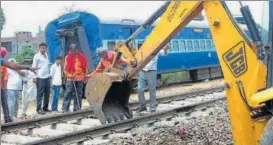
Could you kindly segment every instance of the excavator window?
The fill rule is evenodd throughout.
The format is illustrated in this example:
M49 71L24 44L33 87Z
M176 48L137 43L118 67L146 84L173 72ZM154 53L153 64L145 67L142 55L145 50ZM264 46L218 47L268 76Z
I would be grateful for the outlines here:
M268 34L269 30L269 7L268 2L264 2L263 8L262 19L262 26L260 27L262 40L264 44L267 44L268 42L268 38L269 34L268 36L269 32Z

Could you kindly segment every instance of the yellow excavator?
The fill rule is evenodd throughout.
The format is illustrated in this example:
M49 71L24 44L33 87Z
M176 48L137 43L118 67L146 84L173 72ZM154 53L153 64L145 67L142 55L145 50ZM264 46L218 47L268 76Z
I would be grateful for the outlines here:
M102 73L94 73L88 81L86 95L91 107L96 115L102 123L109 123L121 120L132 118L132 113L128 105L131 92L135 82L135 77L142 68L178 33L196 16L204 9L213 38L218 57L224 76L226 93L234 143L240 145L255 145L259 144L266 145L273 145L273 119L271 119L273 109L272 102L273 98L272 77L273 62L272 58L273 54L271 53L272 47L272 2L270 5L268 17L270 22L268 27L269 29L263 32L268 33L268 43L262 43L260 32L264 30L259 30L251 15L250 10L247 6L241 5L241 11L251 36L251 41L241 29L232 16L225 2L223 1L168 1L154 13L127 41L117 44L118 55L111 67L107 69ZM131 42L139 33L156 21L160 17L153 30L139 49L133 46ZM115 67L117 61L122 56L130 60L130 64L124 71Z

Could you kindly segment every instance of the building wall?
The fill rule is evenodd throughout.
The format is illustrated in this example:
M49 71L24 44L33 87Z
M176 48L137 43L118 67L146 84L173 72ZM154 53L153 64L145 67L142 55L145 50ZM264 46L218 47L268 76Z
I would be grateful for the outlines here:
M16 55L19 51L20 52L22 46L27 45L31 46L31 48L35 49L36 53L38 51L38 47L41 42L45 42L45 39L44 32L42 31L36 34L36 36L32 36L32 33L27 31L22 31L18 32L15 32L14 36L12 37L5 37L1 38L1 45L2 47L6 47L9 53L8 52L8 57L12 57Z

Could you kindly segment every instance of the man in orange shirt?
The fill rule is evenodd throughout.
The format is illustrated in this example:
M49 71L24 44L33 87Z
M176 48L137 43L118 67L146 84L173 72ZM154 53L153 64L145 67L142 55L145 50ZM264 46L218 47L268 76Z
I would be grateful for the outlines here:
M4 117L4 119L5 123L10 122L12 122L12 120L9 114L9 110L7 100L8 95L7 94L7 86L8 76L8 72L7 67L3 66L1 66L1 100ZM4 48L1 48L1 58L4 58L6 56L7 52L8 51Z
M63 104L62 108L63 112L68 112L69 110L70 102L74 93L75 93L74 100L74 109L72 110L76 111L81 109L82 100L83 92L83 83L87 78L88 71L87 62L85 57L83 53L76 49L76 45L71 43L70 48L70 49L67 56L65 57L64 70L65 75L66 79L66 87Z
M7 67L1 66L1 100L4 116L4 120L7 124L7 122L12 122L12 120L9 114L9 112L7 100L7 88L8 74Z
M111 50L107 51L109 50L103 48L99 48L98 50L98 54L101 58L101 59L97 67L95 72L99 73L103 72L104 69L111 66L115 58L115 57L117 54L115 51ZM118 65L126 64L127 65L130 63L125 59L121 57L118 62Z

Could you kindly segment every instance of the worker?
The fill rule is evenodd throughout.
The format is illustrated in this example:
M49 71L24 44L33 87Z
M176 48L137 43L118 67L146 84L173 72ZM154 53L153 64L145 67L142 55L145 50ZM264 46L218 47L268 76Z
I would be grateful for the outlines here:
M75 93L74 100L74 107L73 111L76 111L81 109L82 102L83 86L83 82L87 79L88 69L87 65L87 61L83 53L76 49L76 45L75 44L71 44L69 48L71 48L70 49L67 56L65 57L64 70L65 75L66 79L66 89L65 91L63 104L62 108L63 112L67 112L69 111L69 107L73 92Z
M159 55L165 55L167 54L167 50L171 48L167 45L164 49L159 52L146 66L139 72L138 81L138 95L139 101L141 105L139 109L137 111L138 113L143 111L147 111L145 100L144 92L146 88L147 85L148 87L150 99L150 111L151 113L155 113L156 111L156 94L157 70L157 63Z
M44 112L50 112L50 110L48 108L50 93L50 64L48 56L46 52L47 52L47 44L45 43L40 43L39 46L39 52L34 56L32 66L34 67L38 67L42 68L38 70L37 73L36 86L37 84L37 103L36 110L39 115L44 114ZM43 108L41 108L42 104L42 98L43 100Z
M103 48L99 48L97 51L99 57L100 55L101 59L95 71L95 72L99 73L103 72L104 69L110 67L112 64L115 58L115 57L117 54L115 51L111 50L108 51L107 49ZM118 65L122 65L123 64L127 65L130 63L127 60L121 57L118 62Z
M2 68L1 77L1 99L2 107L4 115L4 122L11 122L13 121L11 117L10 118L9 113L7 101L7 92L6 88L7 76L7 69L5 68L15 69L13 70L18 70L27 69L33 71L37 70L39 68L33 68L29 66L25 66L21 65L11 62L9 62L5 60L5 56L6 56L8 52L5 47L1 47L1 70Z
M13 121L11 116L10 116L8 104L8 99L7 101L8 97L7 90L8 72L7 67L1 66L1 100L2 106L4 117L4 121L5 123L10 122L12 122ZM4 51L1 51L1 56L4 57L2 52Z
M7 92L8 96L7 100L9 109L10 117L11 115L12 119L17 119L18 111L18 102L20 95L21 97L22 87L22 80L21 75L23 75L22 72L10 69L8 69L8 73ZM17 63L15 59L11 58L8 61L12 62Z

